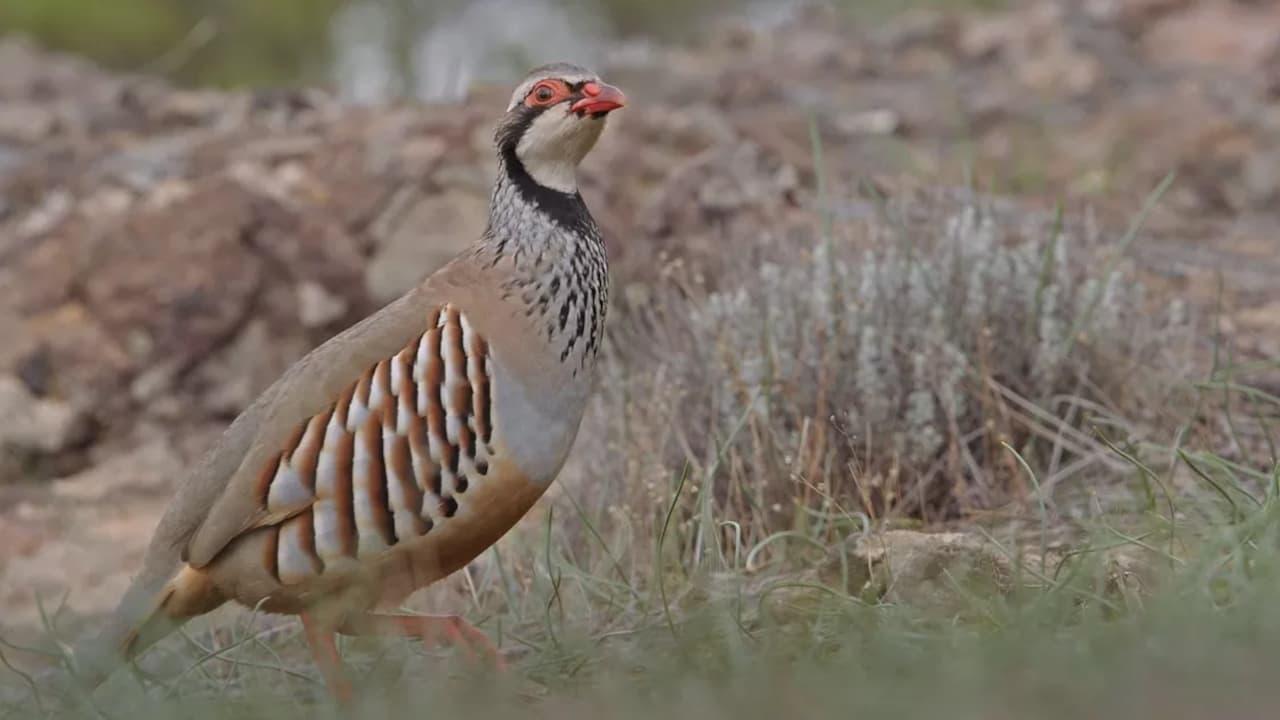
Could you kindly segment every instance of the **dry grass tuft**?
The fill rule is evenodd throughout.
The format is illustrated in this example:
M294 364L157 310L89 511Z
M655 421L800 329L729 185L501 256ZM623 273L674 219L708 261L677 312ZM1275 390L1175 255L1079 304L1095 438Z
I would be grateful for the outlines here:
M689 273L673 267L650 305L617 323L602 374L600 400L584 428L593 476L587 496L605 514L623 515L638 538L668 523L682 552L727 557L779 533L795 531L823 543L883 519L945 520L1032 497L1035 488L1007 442L1029 465L1047 497L1066 480L1105 477L1119 460L1095 437L1094 425L1109 425L1127 436L1158 426L1193 370L1193 328L1181 303L1154 307L1119 257L1133 234L1109 242L1086 217L1078 227L1052 218L999 209L995 202L916 200L879 204L858 220L833 222L824 239L790 249L787 261L729 263L710 292ZM779 254L777 241L764 237L732 250L743 259Z

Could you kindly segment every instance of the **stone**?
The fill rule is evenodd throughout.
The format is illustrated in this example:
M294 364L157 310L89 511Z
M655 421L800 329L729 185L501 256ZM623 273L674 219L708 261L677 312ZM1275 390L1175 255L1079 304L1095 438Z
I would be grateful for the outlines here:
M193 381L202 388L200 407L208 414L223 417L234 417L246 407L283 372L311 348L304 334L276 329L277 325L292 328L297 323L291 318L279 323L271 323L265 318L258 318L248 322L234 339L201 365L194 374Z
M130 209L134 200L133 194L122 188L108 185L100 188L87 197L80 203L79 210L85 217L94 220L105 220L121 216Z
M154 440L144 445L112 456L76 474L54 481L51 485L51 491L55 497L87 502L101 501L130 491L155 492L171 490L184 473L184 463L165 440Z
M25 103L2 103L0 107L0 140L15 142L21 144L34 144L43 140L55 132L57 125L57 116L46 107Z
M415 285L463 249L480 238L487 220L487 201L472 193L450 190L438 195L423 196L389 209L396 215L378 220L386 232L378 241L378 248L366 271L366 287L371 299L380 304L392 300Z
M890 135L895 133L903 126L900 116L892 110L884 108L836 116L834 122L837 129L841 132L848 135Z
M41 204L27 215L17 227L17 233L19 237L29 238L39 236L49 232L67 217L73 209L72 197L68 192L59 189L48 193Z
M1246 155L1242 169L1242 179L1248 202L1258 208L1275 207L1280 200L1280 151L1259 149Z
M22 381L12 376L4 375L0 377L0 418L4 418L4 422L0 423L0 447L9 446L20 450L44 453L54 453L67 449L83 441L87 437L88 425L85 415L69 404L60 400L40 398L33 395Z
M107 396L121 392L123 379L134 367L131 359L119 342L121 338L111 333L91 315L89 309L80 303L70 302L24 317L7 317L0 311L0 337L14 338L14 342L0 343L0 373L9 372L18 376L39 396L55 396L75 407L100 409Z
M1247 5L1226 0L1218 0L1211 2L1197 2L1181 11L1163 16L1143 37L1142 48L1150 62L1158 66L1178 68L1216 68L1248 73L1260 71L1265 61L1280 45L1280 5L1272 3Z
M263 138L249 143L233 151L231 157L239 160L272 163L309 156L322 146L322 139L312 134L288 134L280 136Z
M104 232L95 256L93 273L85 273L82 285L83 297L94 318L116 337L139 337L132 350L133 359L144 367L160 363L171 363L180 370L206 357L211 350L226 342L248 313L264 275L263 262L247 241L260 228L252 199L234 185L221 180L196 189L191 195L162 209L131 213L127 221Z
M330 292L321 284L311 281L304 281L296 286L300 321L305 328L318 328L329 324L343 317L350 307L345 299Z
M1016 18L1012 16L1001 15L990 17L979 17L966 23L961 30L958 40L958 47L963 56L971 60L978 60L992 57L1014 43L1019 37L1021 27Z
M192 132L161 136L130 144L104 158L95 169L136 191L144 192L165 180L180 177L185 173L191 152L198 137Z
M162 121L178 124L200 124L216 117L228 108L226 93L208 90L179 90L168 93L159 100L159 106L153 111Z
M829 583L837 585L845 579L847 591L854 596L872 597L885 602L898 603L945 614L961 613L968 607L965 598L970 591L982 596L1010 591L1013 574L1012 563L999 550L983 539L966 533L950 532L931 533L902 530L891 530L858 537L845 549L848 571L847 580L842 577L842 564L838 558L827 563L822 573Z
M1195 0L1084 0L1084 12L1094 21L1102 23L1120 23L1127 27L1142 27L1164 14L1185 6Z

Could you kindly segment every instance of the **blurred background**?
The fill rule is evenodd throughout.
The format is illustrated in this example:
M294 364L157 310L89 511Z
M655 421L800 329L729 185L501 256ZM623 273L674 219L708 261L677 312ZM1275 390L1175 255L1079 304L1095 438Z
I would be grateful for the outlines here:
M353 100L377 101L406 95L426 99L455 99L475 80L508 81L512 74L563 55L568 48L580 63L595 63L621 42L632 47L655 40L688 39L719 17L734 15L751 25L768 26L803 4L794 0L336 0L125 0L107 5L79 0L12 0L0 9L0 28L27 33L49 47L84 55L117 70L158 71L183 84L228 86L327 85ZM902 7L887 0L840 0L839 6L862 19L884 18ZM911 5L995 7L998 0L914 0Z
M581 191L605 232L615 293L600 386L563 480L503 547L510 577L477 560L474 585L446 584L423 602L502 621L542 643L553 571L599 580L588 595L556 622L597 632L657 624L652 580L671 567L672 592L708 598L707 568L744 578L804 578L835 554L869 568L884 557L844 541L873 528L917 554L920 584L840 586L841 601L901 603L909 624L949 587L926 576L935 556L1012 572L988 540L1037 554L1042 564L1095 557L1106 567L1077 595L1031 581L1025 586L1113 613L1138 611L1147 596L1113 580L1195 557L1194 526L1232 529L1241 508L1271 507L1280 411L1280 3L1262 0L0 0L0 639L41 637L38 598L69 596L54 620L71 635L116 603L175 484L241 410L298 357L412 286L483 231L494 165L491 132L515 81L533 64L562 59L588 64L632 98L581 168ZM1239 578L1214 565L1183 595L1219 599ZM1131 458L1157 469L1186 511L1169 509ZM218 682L252 677L233 667Z

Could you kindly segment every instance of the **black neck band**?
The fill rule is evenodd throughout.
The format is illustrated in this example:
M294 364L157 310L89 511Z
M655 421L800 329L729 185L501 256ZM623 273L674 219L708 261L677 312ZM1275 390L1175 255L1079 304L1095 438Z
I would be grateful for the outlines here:
M582 234L593 234L595 229L594 222L580 194L576 191L569 193L554 189L538 183L529 173L515 151L514 144L506 144L500 149L501 165L500 172L504 173L507 181L511 183L525 200L534 204L544 213L565 229Z

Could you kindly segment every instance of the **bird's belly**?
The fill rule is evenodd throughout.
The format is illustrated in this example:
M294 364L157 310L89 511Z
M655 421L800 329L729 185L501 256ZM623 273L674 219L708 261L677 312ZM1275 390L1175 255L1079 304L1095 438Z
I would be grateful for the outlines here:
M501 358L494 358L494 385L495 433L501 433L506 456L535 484L549 484L559 472L576 438L583 415L590 386L586 374L575 377L558 377L539 384L544 390L540 391L520 382L508 371ZM554 393L545 392L546 387L556 388Z

